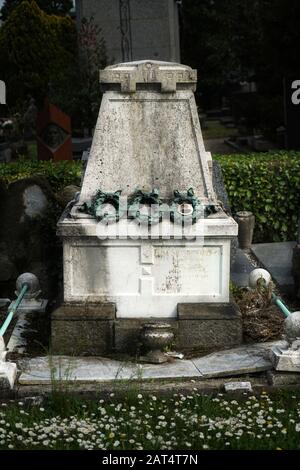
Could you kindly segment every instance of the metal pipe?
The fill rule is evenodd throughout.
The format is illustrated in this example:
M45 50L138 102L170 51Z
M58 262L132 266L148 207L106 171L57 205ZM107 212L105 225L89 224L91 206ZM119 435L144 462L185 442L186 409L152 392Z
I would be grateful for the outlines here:
M18 308L21 302L29 287L28 283L24 283L20 292L10 311L8 313L7 317L2 326L0 330L0 337L3 337L6 331L12 320L14 315Z
M259 282L265 285L267 289L271 281L271 277L269 272L267 270L260 268L256 268L250 273L249 278L249 287L252 289L256 289L258 285ZM292 313L284 303L278 296L277 297L273 291L272 293L272 299L273 301L279 308L285 316L285 317L289 317Z
M272 294L272 298L275 304L279 307L283 314L287 317L292 313L282 301L282 300L273 293Z

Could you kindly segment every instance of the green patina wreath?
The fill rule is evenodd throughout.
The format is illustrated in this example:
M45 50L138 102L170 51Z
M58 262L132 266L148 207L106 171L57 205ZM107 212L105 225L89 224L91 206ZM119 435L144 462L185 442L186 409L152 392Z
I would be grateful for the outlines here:
M153 225L159 223L162 219L162 214L160 209L162 202L159 196L159 191L156 189L150 192L145 192L139 189L138 188L130 198L128 204L128 217L136 220L140 223L144 225ZM148 205L151 209L151 214L145 214L141 213L141 205Z
M90 203L84 203L79 210L82 212L90 214L94 217L99 221L103 221L108 223L117 222L123 216L126 211L126 208L123 208L120 200L121 190L112 193L108 193L98 190L96 194L92 198ZM111 204L115 208L115 212L113 214L103 211L103 204Z
M181 193L177 190L174 191L174 197L170 206L170 218L173 223L182 224L193 224L199 219L204 217L204 213L205 211L204 207L197 197L195 197L193 188L191 188L186 192ZM192 212L186 214L178 209L185 204L191 205Z
M163 216L170 216L171 222L179 224L193 224L198 220L209 215L217 212L216 206L212 205L203 206L197 197L195 197L193 187L186 192L181 193L177 190L174 191L174 197L167 208L159 196L159 192L156 188L150 192L144 192L138 188L129 199L127 209L125 201L121 203L121 190L111 193L107 193L100 190L93 196L90 203L84 203L80 211L91 215L99 221L103 221L107 223L118 222L123 215L127 212L129 218L133 219L142 224L150 226L161 222ZM103 204L111 204L115 209L115 213L112 214L103 210ZM184 204L189 204L193 210L189 213L185 213L179 209ZM151 207L151 214L146 214L141 213L141 205L145 205Z

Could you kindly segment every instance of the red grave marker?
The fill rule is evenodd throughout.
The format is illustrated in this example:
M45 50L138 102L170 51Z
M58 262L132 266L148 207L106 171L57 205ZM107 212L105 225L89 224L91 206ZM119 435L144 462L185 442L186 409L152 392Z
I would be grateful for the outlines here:
M51 160L55 161L68 160L72 160L71 118L54 105L50 104L46 101L43 111L40 112L37 119L37 138L38 160Z

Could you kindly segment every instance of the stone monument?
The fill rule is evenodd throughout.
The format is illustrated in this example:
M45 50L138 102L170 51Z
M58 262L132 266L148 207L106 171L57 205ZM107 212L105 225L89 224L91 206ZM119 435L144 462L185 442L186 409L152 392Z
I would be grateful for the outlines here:
M135 349L143 325L151 321L171 323L175 335L174 346L181 349L196 348L204 351L233 346L240 343L242 335L240 314L230 300L229 292L231 240L237 235L237 223L222 210L213 190L211 154L205 151L194 95L197 81L196 71L187 66L153 60L116 64L100 72L100 81L104 92L91 150L79 197L68 206L58 224L58 234L62 237L64 250L64 303L52 315L52 347L54 353L98 355L110 351L126 351Z

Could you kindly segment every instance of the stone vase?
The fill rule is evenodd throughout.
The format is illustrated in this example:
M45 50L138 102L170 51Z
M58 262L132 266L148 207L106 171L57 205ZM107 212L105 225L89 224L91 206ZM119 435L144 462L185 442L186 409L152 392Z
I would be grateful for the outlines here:
M163 350L165 348L174 340L174 334L171 325L166 323L148 323L143 326L141 334L141 340L143 344L148 351L147 355L141 359L145 362L156 363L160 363L167 362L168 358L164 355Z
M252 212L248 211L240 211L236 213L234 218L238 224L238 235L239 247L244 250L245 249L250 249L252 244L253 234L255 223L255 218Z

